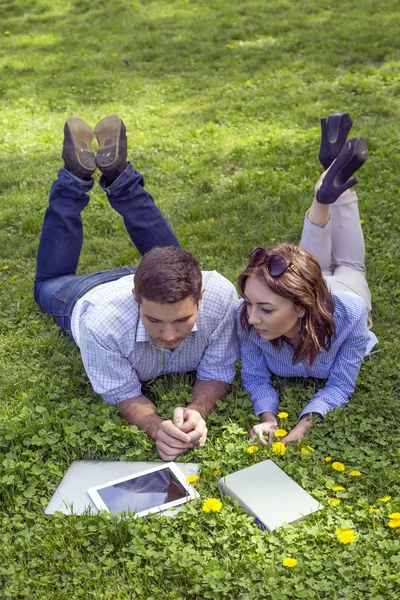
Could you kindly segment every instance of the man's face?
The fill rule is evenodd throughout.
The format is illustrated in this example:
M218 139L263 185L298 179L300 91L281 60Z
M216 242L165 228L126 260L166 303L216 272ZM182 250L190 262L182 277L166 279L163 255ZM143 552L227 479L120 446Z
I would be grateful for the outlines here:
M189 297L179 302L168 304L163 304L155 302L142 298L141 303L138 304L140 317L145 329L156 342L168 349L175 349L190 333L195 323L200 304L195 302L193 297Z

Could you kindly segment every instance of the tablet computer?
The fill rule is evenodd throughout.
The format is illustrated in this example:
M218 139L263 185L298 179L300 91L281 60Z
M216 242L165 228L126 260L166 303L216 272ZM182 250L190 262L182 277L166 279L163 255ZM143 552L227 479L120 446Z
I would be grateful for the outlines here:
M183 473L175 463L170 462L96 486L92 487L87 490L96 507L100 510L106 510L115 515L121 512L134 513L139 517L152 513L157 513L184 503L199 496L192 486L187 482Z

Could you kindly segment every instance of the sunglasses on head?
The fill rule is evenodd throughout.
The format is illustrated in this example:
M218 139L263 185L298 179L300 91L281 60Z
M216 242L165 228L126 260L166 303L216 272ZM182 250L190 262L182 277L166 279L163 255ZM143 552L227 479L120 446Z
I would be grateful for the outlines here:
M301 276L299 269L288 260L281 256L276 254L269 255L264 248L258 247L251 252L249 259L249 266L253 268L257 267L264 263L265 264L269 274L273 277L279 277L289 268L298 275Z

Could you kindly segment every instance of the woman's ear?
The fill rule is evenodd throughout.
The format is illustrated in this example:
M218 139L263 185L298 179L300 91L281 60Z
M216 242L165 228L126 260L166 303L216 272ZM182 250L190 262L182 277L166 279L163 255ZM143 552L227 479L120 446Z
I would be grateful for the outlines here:
M296 305L296 310L300 319L304 317L306 312L304 308L302 306L298 305L297 307Z

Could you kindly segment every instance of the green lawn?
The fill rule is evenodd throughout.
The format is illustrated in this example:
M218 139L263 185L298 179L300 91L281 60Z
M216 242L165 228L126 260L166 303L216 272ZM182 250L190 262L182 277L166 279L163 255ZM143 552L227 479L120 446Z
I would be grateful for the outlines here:
M75 599L112 600L294 599L305 598L393 600L400 597L400 536L388 524L388 514L400 511L399 251L400 15L395 0L342 1L182 0L4 0L0 2L0 92L2 101L0 140L0 598L39 600ZM381 343L364 364L350 406L331 415L305 441L316 450L307 456L293 445L277 462L285 471L326 506L325 511L269 535L257 529L236 504L218 494L216 469L223 475L270 456L270 449L248 454L247 432L256 421L238 375L232 393L209 419L209 442L183 459L200 463L202 474L196 485L202 497L219 497L224 504L220 513L203 514L200 500L187 505L175 519L44 516L43 510L73 459L156 460L154 446L145 435L124 423L91 389L75 346L34 303L32 292L36 249L49 189L61 162L62 127L72 113L93 124L114 111L127 123L131 163L144 174L148 188L174 228L183 247L197 256L203 269L215 268L234 282L253 246L279 240L299 241L303 217L319 172L319 117L345 110L353 116L354 134L365 136L371 153L358 188L367 249L367 265L374 303L374 329ZM98 185L85 212L85 239L80 272L134 264L140 257ZM189 398L190 382L185 376L155 381L151 391L164 415ZM275 380L292 427L301 408L320 382ZM334 533L338 527L354 529L356 541L341 545ZM327 456L346 465L344 473L333 470ZM281 564L288 556L298 560L294 569ZM336 507L327 502L332 496L342 500ZM361 471L361 477L348 476L352 468ZM338 484L346 490L331 491Z

